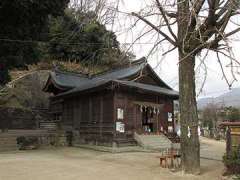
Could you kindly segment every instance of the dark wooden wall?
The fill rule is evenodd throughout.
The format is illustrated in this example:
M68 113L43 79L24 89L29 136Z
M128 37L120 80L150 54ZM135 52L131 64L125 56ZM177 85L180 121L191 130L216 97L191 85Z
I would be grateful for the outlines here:
M113 91L107 91L87 95L74 97L75 98L65 99L63 105L63 113L62 124L64 129L68 130L75 130L79 131L80 137L85 139L87 141L97 140L98 141L105 141L107 138L110 142L114 137L115 125L113 115L114 110L113 109Z
M168 112L174 113L173 112L173 100L168 97L164 96L149 95L145 94L137 93L133 93L125 91L118 91L116 92L115 93L115 110L118 108L123 108L124 110L124 117L123 121L125 125L125 129L127 134L132 133L135 131L141 133L142 129L142 113L138 105L134 104L134 101L137 101L146 102L158 104L163 104L163 107L158 115L154 113L154 128L156 131L160 131L160 126L162 126L164 131L168 132L168 127L169 125L173 127L174 130L174 121L170 122L168 122ZM116 115L114 119L117 119Z
M164 127L164 131L168 131L168 112L173 112L173 100L168 97L164 96L159 96L152 94L146 94L129 90L118 89L114 91L110 90L106 90L101 92L88 94L84 95L80 95L73 98L64 99L64 101L59 101L61 105L59 103L55 103L56 108L52 107L52 109L58 111L59 108L62 108L62 126L65 130L78 131L80 138L84 138L85 141L95 141L99 142L103 141L112 142L117 139L132 138L134 131L141 132L142 130L142 114L138 105L133 102L136 101L147 102L159 104L164 104L163 108L161 109L160 114L154 114L154 119L157 119L154 124L154 129L160 132L160 125ZM116 132L115 128L116 121L122 121L125 125L125 133ZM122 108L124 111L124 120L117 120L117 108Z

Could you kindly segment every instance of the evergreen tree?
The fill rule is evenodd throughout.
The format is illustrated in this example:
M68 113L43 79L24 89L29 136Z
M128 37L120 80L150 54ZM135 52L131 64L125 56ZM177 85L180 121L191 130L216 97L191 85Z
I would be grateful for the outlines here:
M48 30L48 19L50 15L55 17L63 14L64 10L67 6L69 0L10 0L1 0L0 3L0 62L5 69L4 74L7 73L8 69L15 67L23 67L28 64L36 63L39 59L40 52L38 48L37 49L38 45L37 41L42 40L46 37L46 33ZM8 79L8 75L3 75L1 74L1 84L6 83Z
M119 43L116 36L112 31L108 31L105 26L99 23L94 12L87 12L76 11L73 9L66 9L64 16L59 17L51 19L50 27L49 40L50 42L47 48L48 52L48 59L55 59L65 61L74 61L89 64L111 65L121 63L125 60L129 59L127 54L120 50Z

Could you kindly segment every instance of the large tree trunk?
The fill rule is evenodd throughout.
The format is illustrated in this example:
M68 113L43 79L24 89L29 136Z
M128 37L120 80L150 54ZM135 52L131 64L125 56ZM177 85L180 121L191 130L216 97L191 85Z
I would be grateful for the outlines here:
M181 62L179 62L179 86L180 100L179 98L180 106L180 114L181 136L182 163L183 170L185 173L196 174L200 174L200 148L198 132L198 124L197 107L196 103L195 80L195 73L194 69L195 65L195 56L190 56L182 60L181 59L187 56L179 52L179 58Z

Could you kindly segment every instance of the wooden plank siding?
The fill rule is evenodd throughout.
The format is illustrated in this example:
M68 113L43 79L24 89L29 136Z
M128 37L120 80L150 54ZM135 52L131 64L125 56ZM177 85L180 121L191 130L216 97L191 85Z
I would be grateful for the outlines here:
M113 139L114 130L115 130L113 114L114 110L113 109L113 93L110 91L107 92L97 93L86 96L78 96L73 98L65 99L63 103L63 114L62 125L64 129L69 130L78 130L81 137L88 141L95 140L104 141L104 139ZM71 125L72 129L68 127Z
M125 92L121 91L117 91L116 93L115 91L115 111L119 108L123 108L124 112L124 117L123 121L125 125L125 128L126 134L133 133L134 131L139 132L143 131L142 130L142 113L138 105L134 104L134 101L146 102L158 104L163 104L163 108L161 109L159 114L154 114L153 120L154 119L155 119L154 123L154 127L155 131L160 131L160 126L164 127L163 128L163 131L168 132L168 127L169 125L173 127L174 129L174 121L170 122L168 122L168 112L174 113L173 112L173 100L169 99L168 97L162 96L147 95Z
M160 131L160 125L166 133L168 130L168 125L172 125L174 129L174 122L168 122L168 112L173 113L173 100L169 99L169 97L152 95L149 95L127 91L120 89L114 91L110 90L106 90L101 92L97 92L82 96L77 96L73 98L65 99L63 103L63 116L62 123L64 128L69 129L69 126L72 126L72 130L76 130L79 131L79 136L87 141L91 141L98 142L104 141L112 143L116 140L121 139L127 139L133 137L134 132L138 132L141 133L143 129L142 126L142 113L140 110L139 105L135 104L136 101L143 102L147 102L157 104L163 104L163 108L161 110L159 114L154 114L154 120L153 124L154 132ZM116 121L124 122L125 126L125 133L116 132ZM123 120L117 120L117 108L122 108L124 111L124 116Z

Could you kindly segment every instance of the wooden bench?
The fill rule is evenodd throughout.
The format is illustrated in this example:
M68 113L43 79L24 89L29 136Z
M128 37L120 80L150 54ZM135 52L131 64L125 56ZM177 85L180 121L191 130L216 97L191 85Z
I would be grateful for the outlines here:
M180 162L181 155L179 154L175 151L171 151L167 153L160 156L157 156L158 159L159 157L160 162L160 166L164 168L170 168L174 166L176 168L180 166L181 160ZM175 162L177 161L177 165L176 162L174 165L174 161ZM167 162L170 160L170 163Z

